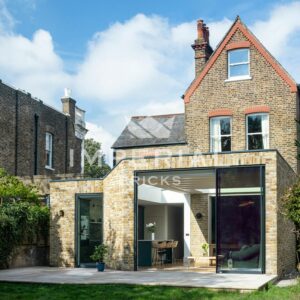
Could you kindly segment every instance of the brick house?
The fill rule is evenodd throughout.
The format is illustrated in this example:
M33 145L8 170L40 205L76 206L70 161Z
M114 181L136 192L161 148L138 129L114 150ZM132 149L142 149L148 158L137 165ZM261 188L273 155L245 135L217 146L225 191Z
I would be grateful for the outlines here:
M57 266L81 266L90 264L89 254L97 243L105 242L111 249L106 263L112 268L130 270L154 267L158 264L171 267L176 263L224 273L231 272L263 273L281 275L296 268L295 238L292 232L293 226L282 214L280 199L287 187L295 181L299 170L295 140L298 136L297 127L299 96L298 85L241 21L238 17L214 52L209 43L209 30L202 21L198 21L197 28L198 37L192 46L195 52L195 78L183 96L185 114L133 117L113 146L115 158L115 168L104 179L53 181L51 187L50 264ZM150 233L146 225L155 222L156 226L155 237Z
M20 90L15 89L5 84L1 80L0 85L0 129L1 133L0 156L0 167L5 169L8 173L25 178L29 181L34 181L38 183L50 181L46 178L52 178L66 174L80 174L82 169L82 152L83 140L86 132L84 118L84 111L76 106L76 101L67 95L62 98L62 111L59 111L49 106L38 99L34 98L30 94ZM42 190L47 193L47 188L45 185Z

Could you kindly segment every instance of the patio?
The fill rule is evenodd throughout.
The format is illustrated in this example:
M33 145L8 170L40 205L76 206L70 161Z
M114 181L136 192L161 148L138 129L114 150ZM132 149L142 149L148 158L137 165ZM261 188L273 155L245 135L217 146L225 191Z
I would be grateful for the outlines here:
M242 292L247 292L263 289L268 283L276 280L276 275L233 274L202 273L190 271L143 271L133 272L108 270L102 273L90 268L62 268L40 267L33 267L27 268L3 270L0 271L0 281L11 282L45 283L78 284L119 284L150 285L174 286L183 287L199 287L212 289L233 290L238 290Z

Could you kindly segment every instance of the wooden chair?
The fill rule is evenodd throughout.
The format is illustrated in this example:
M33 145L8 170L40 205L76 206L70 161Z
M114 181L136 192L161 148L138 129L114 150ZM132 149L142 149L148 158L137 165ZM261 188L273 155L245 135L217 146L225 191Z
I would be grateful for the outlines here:
M153 264L156 264L158 260L158 246L159 248L158 243L158 241L152 241L152 248L154 249L152 259Z
M158 241L158 246L157 250L158 260L161 264L162 266L164 262L164 255L166 255L167 251L166 249L167 243L166 241Z

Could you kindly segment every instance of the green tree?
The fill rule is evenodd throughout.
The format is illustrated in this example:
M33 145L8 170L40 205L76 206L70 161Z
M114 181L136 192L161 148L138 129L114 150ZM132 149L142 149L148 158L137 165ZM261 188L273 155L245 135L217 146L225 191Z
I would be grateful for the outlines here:
M86 139L85 142L85 146L84 167L84 173L85 177L94 178L100 178L104 177L107 173L109 173L111 169L109 165L107 164L105 160L105 156L101 154L101 144L93 139Z

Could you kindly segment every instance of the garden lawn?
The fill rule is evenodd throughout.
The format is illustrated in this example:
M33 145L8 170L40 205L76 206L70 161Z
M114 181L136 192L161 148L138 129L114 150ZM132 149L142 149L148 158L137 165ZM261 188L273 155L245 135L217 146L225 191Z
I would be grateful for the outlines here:
M291 287L281 288L272 285L268 290L241 294L237 292L212 291L202 288L182 288L158 286L115 285L103 285L91 284L87 285L53 284L37 284L15 283L0 283L0 300L12 299L29 299L27 300L37 299L41 300L46 299L56 300L63 299L118 299L185 299L191 300L196 299L255 299L259 300L266 299L279 299L300 300L300 284Z

